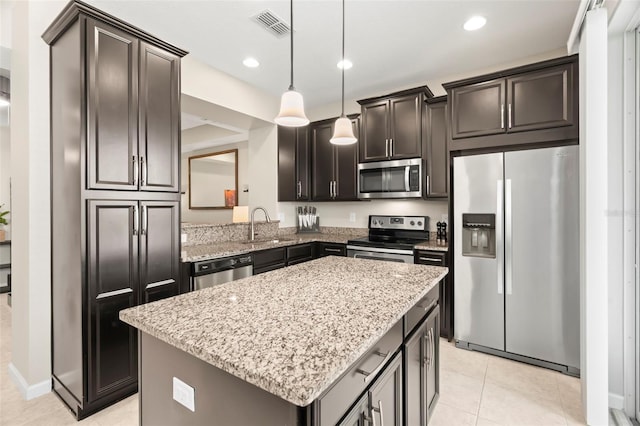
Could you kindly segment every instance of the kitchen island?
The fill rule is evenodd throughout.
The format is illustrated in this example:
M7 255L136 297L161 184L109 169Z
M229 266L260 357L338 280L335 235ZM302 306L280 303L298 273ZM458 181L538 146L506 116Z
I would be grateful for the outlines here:
M336 257L331 256L122 311L119 318L140 330L140 424L284 425L335 424L366 396L368 387L375 386L389 366L400 365L394 375L396 408L385 409L386 424L400 424L391 421L391 416L402 419L402 372L403 343L419 331L426 315L437 306L438 283L447 273L447 268ZM428 341L429 349L419 348L419 359L428 359L431 366L437 355L437 340L432 333L418 336ZM381 405L369 408L362 416L382 415ZM181 406L174 397L183 401Z

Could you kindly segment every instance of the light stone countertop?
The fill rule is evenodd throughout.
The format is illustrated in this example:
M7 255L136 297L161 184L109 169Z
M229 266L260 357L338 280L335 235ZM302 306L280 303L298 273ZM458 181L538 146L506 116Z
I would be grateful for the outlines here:
M306 406L319 396L401 319L403 315L446 275L448 268L329 256L210 288L185 294L121 311L120 319L145 332L241 379L299 406Z
M448 243L439 243L434 239L435 240L430 240L424 243L418 244L413 248L416 250L422 250L441 251L446 252L449 250Z
M314 233L308 234L289 234L282 236L276 237L272 240L262 241L257 241L253 243L236 241L229 241L212 244L206 244L182 247L183 255L181 260L184 262L192 262L219 258L236 255L244 254L256 251L279 247L288 246L312 242L326 242L346 244L348 240L362 238L362 234L315 233Z

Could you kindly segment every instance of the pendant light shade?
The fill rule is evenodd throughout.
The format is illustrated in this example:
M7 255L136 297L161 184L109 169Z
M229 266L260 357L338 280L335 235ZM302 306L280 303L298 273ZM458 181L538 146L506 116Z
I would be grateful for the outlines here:
M345 67L343 66L341 71L342 75L342 110L340 118L337 119L334 126L334 133L330 141L332 144L339 145L348 145L356 143L357 139L354 134L351 120L346 117L344 113L344 73ZM345 62L345 0L342 0L342 55L341 60Z
M309 119L305 115L302 95L298 92L294 90L288 90L282 95L279 115L275 119L276 124L287 127L298 127L307 125L309 123Z
M332 144L339 145L348 145L353 144L357 142L357 138L354 136L352 123L350 119L346 117L342 116L336 120L334 127L334 133L330 141Z
M283 94L281 100L280 112L274 120L276 124L287 127L299 127L307 125L310 120L305 116L303 98L299 92L295 91L294 84L294 73L293 69L294 59L293 32L294 34L293 17L293 0L290 0L290 22L291 26L290 31L290 85L288 91Z

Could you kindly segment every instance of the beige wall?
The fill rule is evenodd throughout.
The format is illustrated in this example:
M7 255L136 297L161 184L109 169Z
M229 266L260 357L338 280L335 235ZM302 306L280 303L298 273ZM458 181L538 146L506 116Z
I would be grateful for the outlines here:
M10 160L11 156L10 133L10 129L8 125L4 126L0 125L0 207L0 211L11 211L10 188L11 164ZM7 233L6 238L10 240L11 234L11 216L10 214L5 217L9 222L9 225L5 226L4 228ZM8 110L8 108L3 109Z
M248 205L249 201L249 193L243 192L243 185L248 185L248 140L240 143L219 146L197 151L182 154L181 177L182 192L181 199L181 218L182 222L206 223L228 223L232 222L232 210L227 209L209 210L193 210L189 209L189 199L188 158L192 156L223 151L231 149L238 149L238 205Z

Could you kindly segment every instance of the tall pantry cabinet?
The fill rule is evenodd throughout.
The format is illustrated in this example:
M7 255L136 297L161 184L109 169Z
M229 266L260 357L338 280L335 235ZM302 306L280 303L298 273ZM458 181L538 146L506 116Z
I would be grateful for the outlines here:
M52 386L79 420L137 391L137 333L119 319L119 310L179 293L180 217L179 168L180 162L180 60L186 53L116 18L79 1L71 1L42 36L50 46L51 118Z

